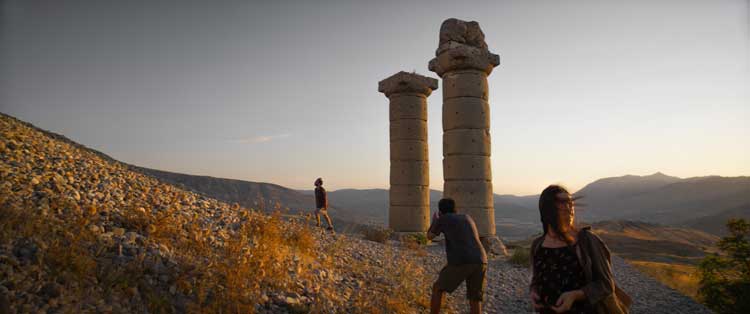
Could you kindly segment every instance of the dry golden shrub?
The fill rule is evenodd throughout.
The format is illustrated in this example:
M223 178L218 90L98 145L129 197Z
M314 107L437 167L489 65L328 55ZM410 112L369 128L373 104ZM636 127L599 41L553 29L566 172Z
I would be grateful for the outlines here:
M386 243L393 233L391 229L386 228L374 227L368 227L363 230L362 233L365 239L371 241L382 243Z

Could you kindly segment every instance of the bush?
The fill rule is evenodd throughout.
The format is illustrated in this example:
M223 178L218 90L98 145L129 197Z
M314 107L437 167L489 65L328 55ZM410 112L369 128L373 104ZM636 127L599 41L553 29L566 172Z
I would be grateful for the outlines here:
M383 228L374 227L370 228L363 229L363 234L366 240L382 243L386 243L388 239L389 239L393 232L391 229Z
M529 267L531 266L531 259L530 255L529 248L518 247L513 250L513 254L511 256L509 260L510 263L518 266Z
M699 264L700 282L699 294L709 308L720 314L729 313L750 313L750 222L740 219L730 219L727 224L730 235L721 239L717 245L722 253L709 255Z
M422 245L427 245L429 242L425 234L421 233L417 233L419 234L414 234L410 236L410 240L411 240L417 244Z

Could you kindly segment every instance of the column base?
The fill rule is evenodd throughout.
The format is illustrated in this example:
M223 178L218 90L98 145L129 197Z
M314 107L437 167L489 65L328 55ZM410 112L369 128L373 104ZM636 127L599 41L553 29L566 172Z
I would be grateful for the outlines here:
M508 256L507 250L501 239L495 235L490 236L482 237L481 236L480 240L485 249L486 253L491 254L503 256Z

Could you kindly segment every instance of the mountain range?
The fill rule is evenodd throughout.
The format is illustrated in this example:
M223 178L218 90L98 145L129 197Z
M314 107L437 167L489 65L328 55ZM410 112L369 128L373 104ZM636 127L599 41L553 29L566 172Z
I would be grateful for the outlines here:
M577 210L580 221L593 222L608 220L630 220L674 226L694 228L717 235L725 234L724 225L729 218L750 218L750 177L724 177L716 176L696 177L683 179L659 173L645 176L629 175L599 179L583 187L574 194L583 197ZM312 190L293 190L274 184L180 174L135 167L138 170L160 179L221 200L238 203L247 207L258 207L261 203L266 209L287 208L293 212L308 212L312 210L313 199ZM340 189L328 192L332 215L340 220L352 223L368 225L386 225L388 218L388 189ZM537 204L539 195L520 196L494 194L494 204L499 235L512 238L523 238L538 231L539 225ZM437 202L442 196L442 191L430 190L431 208L435 208Z
M582 219L592 221L619 219L637 220L668 225L690 227L716 234L724 234L723 226L728 218L750 218L750 177L731 177L709 176L682 179L665 175L660 172L649 176L626 176L601 179L587 185L574 194L584 197L581 201L585 204L579 214Z

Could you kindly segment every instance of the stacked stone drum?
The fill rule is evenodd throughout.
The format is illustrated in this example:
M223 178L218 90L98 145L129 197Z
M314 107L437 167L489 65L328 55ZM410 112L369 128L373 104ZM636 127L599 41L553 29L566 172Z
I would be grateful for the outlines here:
M443 139L443 155L444 197L455 199L458 211L470 215L476 223L478 231L486 248L494 253L505 254L505 248L496 236L494 214L491 162L490 117L490 108L488 100L488 76L499 63L499 56L490 52L484 40L484 35L477 22L466 22L455 19L448 19L441 25L439 46L436 52L436 57L429 62L429 69L443 79L443 105L442 109Z
M414 73L400 72L379 82L378 90L386 95L389 99L390 141L390 188L389 227L397 232L424 232L428 229L430 221L429 196L429 168L427 134L427 103L426 99L439 85L436 79L425 77Z

